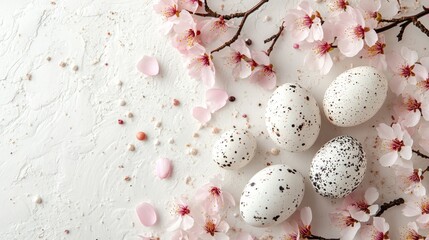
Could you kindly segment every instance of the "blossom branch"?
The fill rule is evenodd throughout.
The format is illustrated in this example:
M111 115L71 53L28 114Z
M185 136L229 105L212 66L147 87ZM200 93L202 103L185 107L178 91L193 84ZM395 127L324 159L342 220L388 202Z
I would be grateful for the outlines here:
M280 27L279 26L279 31L274 35L264 41L264 43L268 43L268 42L272 41L272 43L268 49L267 51L267 55L269 56L273 50L275 45L277 41L280 37L284 29L284 23L283 21Z
M314 234L310 235L307 239L311 239L326 240L341 240L338 238L325 238L320 236L312 235Z
M425 159L429 159L429 156L426 155L422 153L418 150L414 150L413 148L412 152L415 153L420 157Z
M382 19L381 22L388 22L389 24L383 27L381 27L374 30L378 33L380 33L386 31L399 25L401 28L399 34L397 35L398 41L401 41L406 27L411 23L412 23L424 33L428 36L429 36L429 31L418 19L428 14L429 14L429 8L424 6L423 7L423 11L411 16L406 16L398 18L390 19Z
M387 210L395 206L398 206L405 203L405 200L403 198L399 198L392 201L385 203L383 203L378 211L375 216L378 217L379 217Z
M250 15L257 10L263 5L269 1L270 0L261 0L260 2L253 7L247 11L245 13L240 23L237 31L233 37L228 41L219 47L211 51L212 55L215 52L217 52L225 48L226 47L228 47L237 40L240 35L246 21L249 15Z
M242 12L225 15L222 15L214 11L209 7L208 2L207 0L204 5L206 13L192 13L195 15L203 17L210 17L219 18L221 17L226 20L231 20L229 19L244 17L246 13L247 12Z
M429 171L429 166L424 170L422 171L422 175L423 175L427 172Z

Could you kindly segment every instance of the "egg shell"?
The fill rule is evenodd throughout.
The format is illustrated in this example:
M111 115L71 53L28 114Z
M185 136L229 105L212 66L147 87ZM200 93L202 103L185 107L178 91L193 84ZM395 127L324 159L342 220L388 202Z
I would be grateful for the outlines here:
M338 136L328 142L317 152L312 161L309 174L310 180L314 188L320 195L331 198L341 198L346 196L356 189L362 181L364 177L367 164L366 155L360 142L356 139L350 136Z
M268 132L272 140L278 145L288 151L293 152L298 152L307 150L314 144L320 132L321 124L320 110L316 101L310 92L295 83L286 83L275 90L268 103L265 116L265 120Z
M365 122L372 118L379 110L382 106L387 96L388 84L385 76L376 69L368 66L361 66L346 71L339 75L330 85L327 89L324 96L323 105L324 111L326 116L331 123L337 126L346 127L356 126Z
M253 226L260 227L268 227L282 222L292 215L296 210L303 199L305 186L303 176L296 170L286 165L272 165L265 168L258 172L249 180L242 193L240 201L240 213L244 221Z
M247 130L243 129L231 129L221 135L214 145L212 153L212 158L218 166L222 168L227 169L235 170L243 167L249 163L254 157L257 145L255 137Z

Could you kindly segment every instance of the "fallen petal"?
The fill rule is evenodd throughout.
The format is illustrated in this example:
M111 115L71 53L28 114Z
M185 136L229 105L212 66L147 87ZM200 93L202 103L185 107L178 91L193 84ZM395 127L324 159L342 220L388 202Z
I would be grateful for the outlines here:
M171 175L173 167L171 162L172 161L166 158L161 158L157 160L156 165L156 173L158 177L162 179L169 178Z
M206 100L207 106L211 113L212 113L222 108L226 103L229 97L225 90L217 88L213 88L206 91Z
M138 63L137 65L137 69L144 74L150 76L154 76L158 74L159 72L159 65L157 59L154 57L149 56L144 56Z
M151 204L147 203L141 203L136 207L136 211L141 223L145 226L149 227L154 225L157 221L157 216L156 212L154 208Z
M207 123L211 118L211 114L209 110L205 108L201 107L195 107L192 109L192 113L193 117L203 124Z

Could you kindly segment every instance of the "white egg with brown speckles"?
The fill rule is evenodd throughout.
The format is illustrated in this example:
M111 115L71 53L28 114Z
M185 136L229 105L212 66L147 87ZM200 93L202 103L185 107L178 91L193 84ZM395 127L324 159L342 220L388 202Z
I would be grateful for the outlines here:
M379 110L382 106L387 96L388 84L385 76L376 69L368 66L361 66L346 71L339 75L330 85L327 89L324 96L323 105L324 111L326 116L331 123L337 126L346 127L356 126L365 122L372 118Z
M293 214L299 206L303 198L305 189L304 178L298 171L286 165L272 165L265 168L258 172L249 180L242 193L240 200L240 213L244 221L253 226L260 227L268 227L283 222Z
M303 88L299 85L295 83L286 83L279 87L272 95L268 102L265 116L265 120L268 132L274 142L288 151L293 152L298 152L307 150L314 144L320 132L321 124L320 110L316 101L309 91Z
M367 164L366 155L360 142L356 139L350 136L339 136L329 141L317 152L312 161L309 174L310 180L314 188L320 195L331 198L341 198L347 196L357 188L364 178Z
M215 144L213 148L212 154L212 158L218 166L225 169L229 169L236 170L241 168L247 165L254 157L257 145L255 137L247 130L243 129L231 129L220 136L218 140Z

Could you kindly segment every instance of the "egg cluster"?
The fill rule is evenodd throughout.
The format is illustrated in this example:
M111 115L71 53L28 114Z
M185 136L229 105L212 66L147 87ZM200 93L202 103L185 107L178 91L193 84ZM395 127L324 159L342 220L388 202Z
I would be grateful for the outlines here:
M243 190L240 201L240 212L244 221L251 225L259 227L267 227L285 220L296 211L302 201L305 190L304 178L300 173L286 165L271 165L261 170L253 176ZM290 152L298 152L307 150L317 141L321 127L321 119L319 107L315 99L308 90L295 83L286 83L276 89L268 101L265 117L266 126L270 137L280 147ZM384 103L387 92L387 79L374 68L364 66L351 69L339 75L330 85L325 93L323 103L324 112L328 120L336 126L345 127L355 126L364 123L373 117ZM312 161L309 173L310 180L316 192L323 196L331 198L343 198L355 190L363 180L367 163L366 156L361 143L356 139L350 136L338 136L329 141L317 152ZM220 167L228 169L238 169L248 164L255 154L256 140L248 130L239 130L233 129L223 134L213 147L213 159Z

